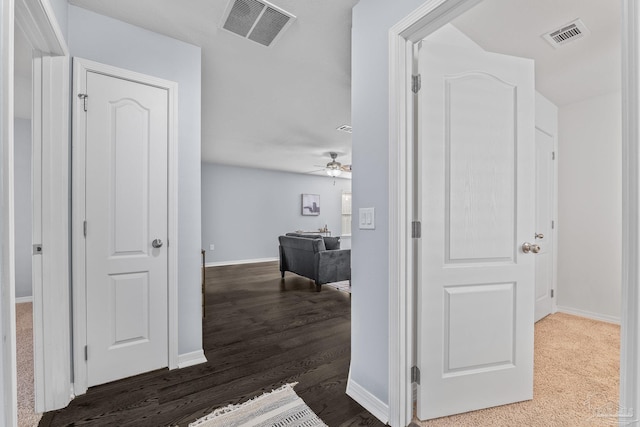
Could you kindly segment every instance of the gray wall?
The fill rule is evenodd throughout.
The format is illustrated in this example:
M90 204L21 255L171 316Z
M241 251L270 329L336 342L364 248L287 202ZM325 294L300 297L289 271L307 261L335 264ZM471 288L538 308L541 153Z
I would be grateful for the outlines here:
M278 257L278 235L297 230L316 230L327 225L333 236L341 234L341 194L351 190L351 180L338 178L334 180L327 176L316 176L259 169L202 163L202 241L207 263L258 259ZM301 193L320 194L320 216L301 216ZM208 246L213 243L215 248L212 252Z
M621 95L619 91L559 107L558 176L558 305L560 309L566 308L585 314L612 320L620 320L622 247L621 238L622 199L621 184L622 175L621 140Z
M173 39L70 5L68 9L68 38L71 55L174 81L179 84L178 97L179 140L178 145L179 173L178 193L179 213L178 245L179 263L178 269L179 331L179 354L201 350L201 346L200 271L201 230L200 183L201 117L201 51L198 47Z
M32 291L32 206L31 183L31 121L27 119L14 119L14 174L15 204L14 208L15 216L15 277L16 297L32 297Z
M388 209L388 143L389 131L388 32L390 28L422 4L424 0L369 0L358 3L353 10L352 47L352 125L354 130L352 142L353 162L358 167L353 179L353 210L355 215L360 207L375 207L376 230L352 230L352 326L351 379L383 402L388 404L388 272Z

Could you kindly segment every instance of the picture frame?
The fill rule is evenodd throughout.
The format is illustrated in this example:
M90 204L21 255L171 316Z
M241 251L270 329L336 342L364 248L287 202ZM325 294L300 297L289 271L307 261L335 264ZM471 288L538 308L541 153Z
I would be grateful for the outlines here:
M301 194L301 214L304 216L320 216L320 195L316 194Z

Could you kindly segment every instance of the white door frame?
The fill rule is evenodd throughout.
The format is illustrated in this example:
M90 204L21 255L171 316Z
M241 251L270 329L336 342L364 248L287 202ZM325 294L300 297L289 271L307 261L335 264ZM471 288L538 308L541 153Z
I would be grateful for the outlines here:
M173 82L79 58L73 58L73 131L72 142L73 146L72 167L73 178L72 189L72 237L73 317L74 390L76 395L85 394L87 389L87 364L84 351L87 340L86 295L86 268L84 231L85 205L86 116L83 110L83 102L77 94L86 94L86 73L90 71L125 79L166 89L168 93L168 235L167 243L168 255L168 355L169 370L178 368L178 294L177 290L178 242L178 223L177 219L178 207L177 189L178 173L177 151L178 135L178 84ZM90 107L91 93L87 99Z
M413 362L414 320L413 270L411 222L418 219L413 216L414 112L410 88L413 59L413 44L477 4L482 0L429 0L389 30L389 88L390 92L389 179L389 368L389 422L393 427L407 426L411 421L413 405L410 371ZM622 0L622 147L623 153L622 177L622 233L623 237L620 392L620 425L637 425L640 412L640 288L640 124L640 17L640 6L636 0Z
M68 250L68 166L69 141L68 126L68 49L48 0L4 0L2 14L2 113L0 120L2 124L3 177L2 246L2 334L7 338L3 346L2 369L4 378L2 391L3 397L1 414L5 425L15 425L17 413L15 343L15 280L13 268L14 253L13 140L14 29L16 25L23 31L34 52L33 102L31 107L42 114L33 118L32 125L38 129L31 139L43 148L43 169L37 171L44 179L42 205L34 206L34 217L42 217L44 208L48 215L42 223L42 239L48 243L42 258L44 269L37 269L38 283L34 283L34 353L36 388L36 400L42 405L50 405L47 409L66 405L70 398L70 337L68 310L69 281L68 268L69 255ZM50 296L55 296L44 306L43 301Z
M14 238L13 152L14 90L13 68L14 64L14 4L12 0L1 2L0 9L1 30L0 51L2 62L0 73L0 108L1 156L2 203L0 231L1 268L0 287L0 320L2 328L2 334L0 359L2 363L1 379L3 384L0 406L0 423L7 426L15 426L17 422L16 354L15 301Z

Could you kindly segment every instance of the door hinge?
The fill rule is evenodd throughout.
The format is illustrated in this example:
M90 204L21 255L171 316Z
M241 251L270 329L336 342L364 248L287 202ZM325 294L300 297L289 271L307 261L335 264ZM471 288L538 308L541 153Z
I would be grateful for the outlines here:
M553 298L554 298L554 289L551 289L550 292L550 297Z
M33 255L41 255L43 249L42 244L33 244Z
M419 221L412 221L412 227L411 232L412 238L421 238L421 222Z
M414 383L420 384L420 371L418 367L416 366L412 366L411 371L411 382Z
M418 93L421 88L421 75L419 74L415 75L412 75L412 84L411 88L413 93Z
M87 111L88 97L88 95L86 94L78 94L78 98L82 99L83 101L83 108L85 112Z
M552 160L555 160L556 156L556 154L554 150L552 153Z
M555 227L555 222L553 219L551 222L551 229L554 229Z
M85 239L87 235L87 222L86 219L83 223L83 232Z
M84 348L84 360L87 361L88 359L88 346L85 345Z

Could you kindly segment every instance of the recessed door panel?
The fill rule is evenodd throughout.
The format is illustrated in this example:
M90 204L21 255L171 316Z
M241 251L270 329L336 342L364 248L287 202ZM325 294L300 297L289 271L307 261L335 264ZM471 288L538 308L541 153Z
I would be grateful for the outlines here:
M515 239L515 182L516 122L517 108L515 87L487 73L472 72L444 78L445 93L444 118L446 129L445 139L446 149L446 224L447 262L476 262L513 261L516 244Z
M444 375L460 375L513 366L515 350L514 343L515 321L515 287L513 283L504 284L485 284L449 287L445 288L445 340Z
M111 195L110 204L112 211L110 228L112 237L112 256L146 253L149 238L148 217L150 142L150 111L133 100L126 98L110 102L109 127L111 134L109 140L111 147L112 164L111 179ZM131 141L138 142L133 145Z
M110 350L118 346L135 344L150 339L149 326L149 287L148 272L139 273L111 275L110 314L112 322L111 335L112 336Z

